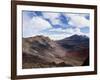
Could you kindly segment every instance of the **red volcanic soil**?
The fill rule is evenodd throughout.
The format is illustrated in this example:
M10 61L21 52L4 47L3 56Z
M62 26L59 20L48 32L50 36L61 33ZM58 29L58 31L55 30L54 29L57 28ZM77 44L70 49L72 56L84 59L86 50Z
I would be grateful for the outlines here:
M85 49L82 49L78 51L68 51L66 54L66 56L72 59L72 62L74 65L78 65L79 63L81 66L88 57L89 55L89 49L83 48ZM74 63L75 62L77 63Z
M82 58L86 58L87 55L88 57L89 51L88 49L81 49L83 50L75 51L68 51L66 55L69 56L79 57Z

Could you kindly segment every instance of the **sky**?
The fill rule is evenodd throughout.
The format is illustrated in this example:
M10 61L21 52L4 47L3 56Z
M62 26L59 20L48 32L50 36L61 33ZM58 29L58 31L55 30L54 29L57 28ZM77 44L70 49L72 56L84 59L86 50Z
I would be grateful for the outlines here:
M89 37L90 23L90 14L86 13L76 13L60 12L53 12L37 11L27 11L23 10L22 13L22 22L23 32L23 36L24 38L31 37L38 35L43 35L52 39L53 40L58 40L63 39L67 37L71 36L75 34L80 35L85 35Z

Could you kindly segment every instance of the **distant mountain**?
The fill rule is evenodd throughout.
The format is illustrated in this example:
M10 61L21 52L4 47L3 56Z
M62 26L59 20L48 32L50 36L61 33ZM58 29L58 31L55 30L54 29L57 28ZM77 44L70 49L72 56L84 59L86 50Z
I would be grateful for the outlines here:
M69 50L67 49L72 50L80 50L82 48L89 48L89 38L87 36L79 35L73 35L71 36L61 40L56 41L56 42L66 49Z
M89 52L88 53L89 45L89 38L85 36L81 36L75 35L72 36L58 41L54 41L49 38L50 37L45 37L41 35L39 35L34 37L24 38L22 40L22 51L23 57L22 55L23 62L22 60L23 68L39 68L50 67L54 67L71 66L78 66L82 65L84 61L85 61L87 57ZM86 54L83 54L84 53Z

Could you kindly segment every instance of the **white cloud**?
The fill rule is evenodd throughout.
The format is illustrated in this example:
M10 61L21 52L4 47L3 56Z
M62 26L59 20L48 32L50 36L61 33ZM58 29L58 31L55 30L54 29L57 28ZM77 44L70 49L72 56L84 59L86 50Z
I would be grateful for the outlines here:
M31 27L33 27L36 31L40 31L48 28L52 28L52 27L49 22L42 18L38 17L33 17L30 23Z
M61 28L55 28L48 30L52 32L56 32L69 33L73 33L74 31L74 29L70 28L63 29Z
M89 28L90 25L89 20L88 20L83 16L81 16L77 14L63 14L67 17L71 17L70 18L69 24L73 26L75 26L81 28L88 26Z
M73 34L81 35L85 35L89 37L89 33L84 33L80 31L80 28L77 28L75 29Z
M52 19L55 18L59 17L60 13L47 12L43 12L42 15L43 13L44 18L50 19L51 17Z
M25 20L27 21L23 22L24 23L23 28L23 37L28 37L33 35L34 34L39 33L39 31L49 28L53 28L52 27L49 23L49 22L42 18L38 17L34 17L30 20Z
M59 20L60 13L56 13L48 12L44 12L42 13L44 18L47 19L49 19L53 25L59 24L60 22L60 18Z
M50 39L55 40L60 40L65 38L71 36L70 34L63 34L57 35L59 34L55 34L53 35L49 35Z

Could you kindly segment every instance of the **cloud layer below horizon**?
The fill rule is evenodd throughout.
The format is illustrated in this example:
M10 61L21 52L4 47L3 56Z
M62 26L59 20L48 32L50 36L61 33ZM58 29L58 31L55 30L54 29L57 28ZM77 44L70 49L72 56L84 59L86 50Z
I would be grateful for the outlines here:
M22 17L23 23L23 37L30 37L38 35L42 35L47 36L54 40L59 40L70 36L76 34L81 35L85 35L89 37L90 21L90 15L87 13L69 13L65 12L67 13L61 12L45 12L41 11L43 12L39 11L22 11L22 13L23 19Z

